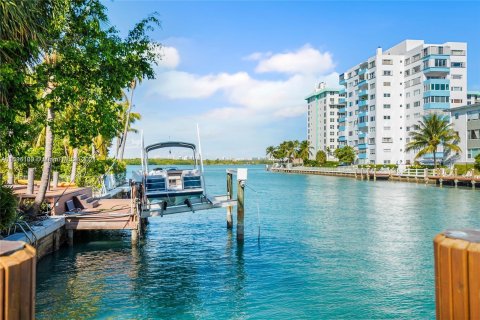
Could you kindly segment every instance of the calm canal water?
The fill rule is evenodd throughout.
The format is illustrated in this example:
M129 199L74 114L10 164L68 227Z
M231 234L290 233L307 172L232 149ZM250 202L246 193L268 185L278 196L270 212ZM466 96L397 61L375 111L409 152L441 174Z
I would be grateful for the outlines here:
M248 185L255 190L246 189L246 238L244 246L237 245L235 237L225 229L225 209L152 218L143 245L131 248L129 233L98 233L71 248L66 248L41 260L38 266L37 301L37 316L41 319L87 318L96 319L382 319L434 319L434 285L432 241L435 234L447 228L480 227L480 212L477 206L480 193L467 190L402 183L357 181L347 178L265 173L263 166L249 167ZM223 194L225 189L225 166L206 167L208 192L212 194ZM259 223L261 227L260 241L257 236ZM257 202L260 209L257 216Z

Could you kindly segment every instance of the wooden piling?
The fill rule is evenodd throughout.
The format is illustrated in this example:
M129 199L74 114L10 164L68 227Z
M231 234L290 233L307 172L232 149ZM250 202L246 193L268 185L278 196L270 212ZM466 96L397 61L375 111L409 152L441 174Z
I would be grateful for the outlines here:
M480 273L480 230L448 230L443 233L436 236L434 242L435 280L436 306L436 315L438 320L449 319L480 319Z
M58 188L59 173L58 171L54 171L53 174L53 188L56 189Z
M9 152L8 159L7 184L13 185L14 183L14 170L13 159L13 155L10 153Z
M35 319L35 295L36 273L36 252L34 248L20 241L0 241L0 319Z
M131 234L131 239L132 245L136 245L138 242L139 237L139 233L138 229L132 229Z
M70 229L68 230L67 231L67 241L69 246L73 246L74 240L74 230Z
M373 180L376 181L376 167L374 170Z
M244 193L245 181L241 180L238 180L237 201L237 241L241 241L242 243L244 240Z
M230 201L233 197L233 177L232 173L227 172L227 196ZM232 208L232 206L227 206L227 213L226 217L227 223L227 229L232 229L233 227Z
M28 168L28 176L27 185L27 189L26 193L29 194L33 194L34 192L34 173L35 169L33 168Z

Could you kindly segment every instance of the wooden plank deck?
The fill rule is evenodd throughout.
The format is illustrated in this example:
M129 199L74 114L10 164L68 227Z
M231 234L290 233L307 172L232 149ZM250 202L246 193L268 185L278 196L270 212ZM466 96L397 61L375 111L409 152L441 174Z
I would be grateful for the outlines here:
M131 199L103 199L99 201L99 207L93 208L85 209L78 213L72 214L67 214L65 220L65 226L67 230L106 230L137 229L137 219L131 209Z

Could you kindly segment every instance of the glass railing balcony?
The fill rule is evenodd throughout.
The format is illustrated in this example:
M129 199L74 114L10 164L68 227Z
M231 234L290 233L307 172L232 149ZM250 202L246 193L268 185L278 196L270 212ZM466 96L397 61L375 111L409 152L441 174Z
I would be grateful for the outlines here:
M358 137L361 138L366 138L367 137L367 133L363 132L359 132Z
M341 85L345 85L346 84L346 80L344 79L339 79L339 84Z
M363 149L367 149L367 144L365 143L360 143L362 144L358 144L358 149L365 150Z
M366 73L367 69L365 68L361 69L359 69L358 75L362 75Z
M358 113L358 117L362 117L367 116L367 111L362 111Z
M343 142L346 141L346 137L344 136L339 136L338 140L339 142Z
M364 153L359 153L358 156L359 159L367 159L367 153L366 152Z
M339 91L339 94L345 94L346 93L346 89L345 88L341 88Z
M367 122L360 122L362 123L358 123L358 127L361 128L365 128L369 125L368 124Z
M346 117L340 117L338 121L339 122L341 123L346 121Z
M344 98L339 98L339 103L341 104L345 104L346 103L346 99Z
M426 74L445 74L450 72L450 68L446 67L438 67L432 66L434 67L429 67L424 69L423 72Z
M435 102L433 103L428 103L424 104L423 108L426 110L435 109L440 109L444 110L445 109L449 109L450 105L449 103L441 103Z
M367 106L368 104L368 100L361 100L358 102L358 106L360 107Z
M429 86L430 88L430 85L435 84L446 85L450 83L450 79L428 79L423 82L424 84Z
M361 80L363 81L358 82L357 86L360 87L367 85L367 81L365 80Z
M346 112L346 108L344 107L340 108L339 108L338 112L339 110L339 113L345 113Z
M423 97L438 96L442 96L449 97L450 95L450 91L448 90L429 90L424 92Z
M339 126L339 131L341 132L345 131L346 127L344 126Z
M358 90L358 95L359 97L364 96L368 96L368 91L366 90L360 90L359 92Z

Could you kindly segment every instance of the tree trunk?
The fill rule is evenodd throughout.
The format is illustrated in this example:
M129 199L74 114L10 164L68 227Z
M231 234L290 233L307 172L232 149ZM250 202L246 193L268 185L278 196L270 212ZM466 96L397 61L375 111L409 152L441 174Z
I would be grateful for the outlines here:
M78 164L78 148L74 148L73 151L73 158L71 172L70 179L70 183L74 183L75 182L77 166Z
M129 104L126 115L124 130L122 137L120 149L118 158L119 160L123 160L124 151L126 143L128 131L129 126L130 114L133 104L132 105L133 99L133 95L136 83L135 79L132 83L131 88L131 94Z
M436 174L437 165L436 158L436 149L435 147L433 154L434 164L434 168Z
M47 112L47 122L45 136L45 148L43 168L42 173L41 180L37 196L36 196L30 212L31 215L37 215L44 200L47 190L49 182L52 162L53 140L53 132L52 128L54 119L54 113L53 106L49 105Z
M7 180L7 184L13 185L14 183L14 160L13 156L10 151L8 157L8 165Z

